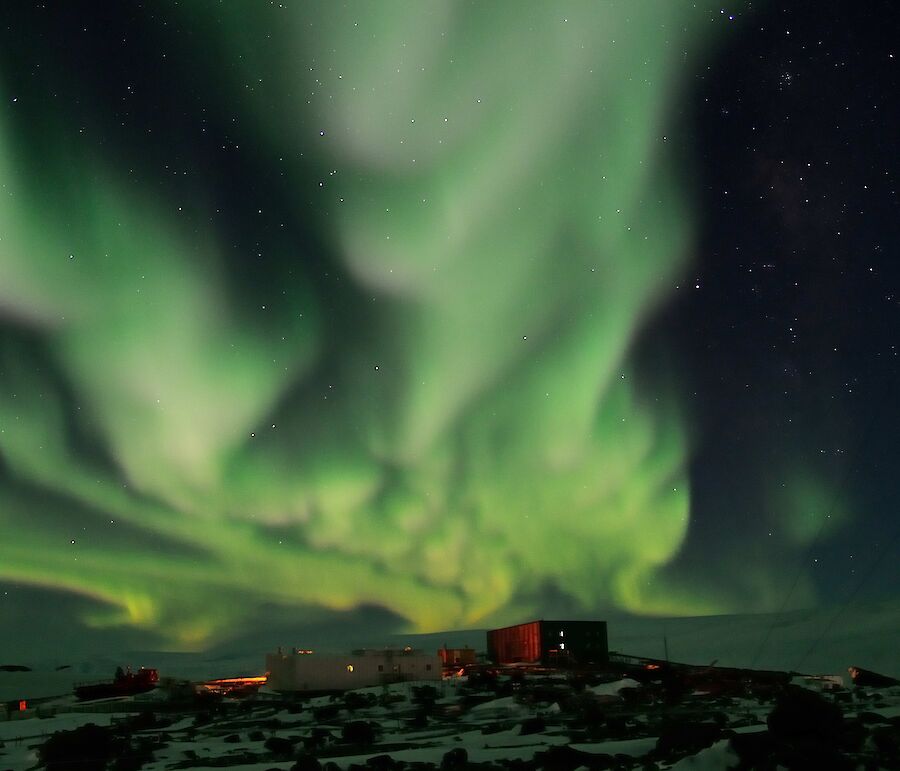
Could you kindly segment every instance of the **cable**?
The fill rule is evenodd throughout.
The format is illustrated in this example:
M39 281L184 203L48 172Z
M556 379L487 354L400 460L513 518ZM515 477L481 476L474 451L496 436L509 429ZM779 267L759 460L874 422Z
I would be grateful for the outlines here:
M805 567L818 545L826 525L830 520L849 480L850 474L854 467L853 463L847 462L840 482L835 489L835 494L827 514L822 520L816 534L799 561L798 569L789 590L762 639L755 653L750 666L751 670L755 667L780 617L783 613L799 582ZM856 458L865 445L869 435L874 427L879 414L877 406L880 402L875 402L876 406L860 437L859 441L852 454ZM891 390L892 383L889 379L884 390L886 398Z
M848 480L852 466L848 465L845 469L843 477L827 514L823 518L813 539L800 559L796 573L789 589L758 647L751 662L750 669L754 669L758 660L764 649L780 617L783 613L797 586L809 559L818 545L826 525L830 520L841 497L842 489Z
M898 526L893 536L881 552L870 565L868 570L860 579L843 603L838 609L817 638L813 642L798 662L796 669L798 672L805 661L824 638L850 605L851 602L872 576L883 559L892 549L900 539L900 526Z

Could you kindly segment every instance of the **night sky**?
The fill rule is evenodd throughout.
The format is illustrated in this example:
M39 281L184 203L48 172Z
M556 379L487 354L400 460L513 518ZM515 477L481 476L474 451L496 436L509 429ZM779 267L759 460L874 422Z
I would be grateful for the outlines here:
M900 545L897 375L900 338L900 106L900 12L892 2L707 3L660 0L593 2L114 2L29 3L5 6L0 42L0 612L9 656L61 639L77 644L203 649L256 629L438 630L512 623L536 617L608 618L618 614L707 615L898 600Z

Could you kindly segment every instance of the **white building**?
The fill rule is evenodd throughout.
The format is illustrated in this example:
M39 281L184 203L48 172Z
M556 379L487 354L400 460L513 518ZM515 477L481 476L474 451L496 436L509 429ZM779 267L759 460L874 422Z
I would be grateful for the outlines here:
M266 669L269 674L267 687L279 691L302 691L347 690L403 681L429 681L440 680L442 672L440 657L409 648L401 649L368 649L358 650L346 655L317 654L312 651L293 649L286 654L279 648L278 652L266 654Z

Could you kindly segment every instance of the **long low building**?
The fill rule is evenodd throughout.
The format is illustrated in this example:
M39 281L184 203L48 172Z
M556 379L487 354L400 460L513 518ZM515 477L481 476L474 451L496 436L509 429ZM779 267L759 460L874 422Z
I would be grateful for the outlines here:
M292 649L286 653L280 650L266 655L266 667L268 674L268 686L274 690L289 692L347 690L404 681L418 681L441 680L442 666L440 657L409 648L401 649L361 649L346 655L318 654L309 650Z

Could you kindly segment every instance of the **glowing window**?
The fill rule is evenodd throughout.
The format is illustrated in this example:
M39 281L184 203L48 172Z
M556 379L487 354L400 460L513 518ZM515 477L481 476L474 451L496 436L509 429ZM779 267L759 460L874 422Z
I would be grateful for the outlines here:
M352 673L354 670L354 668L352 664L348 664L346 668L346 669L348 673Z
M564 637L564 632L565 631L561 630L559 632L559 637Z
M565 650L565 643L560 643L559 645L559 649L561 650Z

